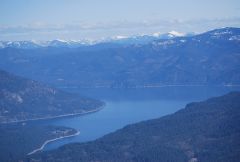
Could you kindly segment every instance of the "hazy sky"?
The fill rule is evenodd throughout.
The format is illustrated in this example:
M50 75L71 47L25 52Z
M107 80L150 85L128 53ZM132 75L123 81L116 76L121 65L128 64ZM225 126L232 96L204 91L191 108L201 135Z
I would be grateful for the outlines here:
M57 39L98 39L104 37L108 37L120 35L125 36L139 34L148 34L156 32L167 32L173 30L184 32L201 32L216 28L229 26L240 27L240 0L84 0L0 0L0 40L28 40L33 39L38 40Z

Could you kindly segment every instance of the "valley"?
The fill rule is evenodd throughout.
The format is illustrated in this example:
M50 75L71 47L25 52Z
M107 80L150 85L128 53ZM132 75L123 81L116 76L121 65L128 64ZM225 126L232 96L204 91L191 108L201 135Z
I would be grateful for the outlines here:
M187 0L183 1L175 0L122 0L118 1L104 0L93 0L89 1L77 0L0 0L0 162L240 162L240 15L240 0L203 0L199 1Z
M102 161L156 161L160 162L171 161L207 161L205 162L216 161L222 162L227 161L238 161L239 157L239 144L240 132L239 125L240 105L239 101L240 97L240 92L232 92L222 96L211 98L201 102L195 102L187 104L185 108L180 110L175 113L160 118L129 125L94 141L82 143L77 143L65 145L56 150L45 152L28 157L28 161Z
M0 106L1 152L0 159L6 161L145 161L224 161L228 158L231 162L239 158L235 150L239 149L235 142L238 137L238 102L239 94L240 86L239 28L221 28L200 34L159 37L148 37L126 38L93 44L71 44L75 42L57 41L49 42L48 46L37 46L29 41L11 42L5 42L0 50L0 83ZM209 98L224 95L224 96L207 100ZM222 134L223 127L227 134ZM210 145L212 145L216 151L212 150ZM195 104L190 102L202 101ZM228 149L222 146L229 145ZM212 123L206 126L206 122Z

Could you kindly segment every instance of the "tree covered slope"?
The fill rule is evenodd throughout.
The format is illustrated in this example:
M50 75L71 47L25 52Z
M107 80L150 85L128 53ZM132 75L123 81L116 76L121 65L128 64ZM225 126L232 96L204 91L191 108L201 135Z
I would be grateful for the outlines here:
M44 118L49 118L69 114L85 113L86 112L99 109L103 104L102 102L84 97L75 94L67 93L35 81L16 76L0 70L0 123L13 122L33 119Z
M211 162L215 161L222 162L238 162L240 159L240 92L233 92L223 96L212 98L202 102L189 103L185 108L173 114L157 119L142 122L124 127L124 128L103 137L92 142L69 144L62 147L56 150L35 155L27 158L30 161L59 162L61 161L68 162L85 161L104 162L109 161L113 162L132 161L149 161L164 162L168 161L175 162L187 162Z

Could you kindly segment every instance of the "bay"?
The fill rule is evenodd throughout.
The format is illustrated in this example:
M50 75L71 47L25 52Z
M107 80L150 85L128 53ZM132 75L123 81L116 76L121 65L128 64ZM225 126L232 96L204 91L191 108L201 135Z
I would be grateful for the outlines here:
M240 87L212 86L166 86L168 87L150 88L126 89L96 88L92 89L73 88L69 87L61 88L67 91L102 100L106 103L104 109L95 113L79 116L68 117L36 122L34 123L72 127L80 131L80 135L73 137L60 140L47 144L44 148L44 150L49 150L57 148L65 144L76 142L85 142L94 140L123 127L127 125L142 121L161 117L175 112L185 107L186 104L190 102L201 101L211 97L222 95L231 91L240 90Z

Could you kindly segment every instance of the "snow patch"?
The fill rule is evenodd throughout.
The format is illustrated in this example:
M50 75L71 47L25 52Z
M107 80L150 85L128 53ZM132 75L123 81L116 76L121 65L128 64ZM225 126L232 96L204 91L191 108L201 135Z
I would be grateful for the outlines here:
M129 37L125 36L122 36L121 35L113 37L114 40L125 39Z
M231 41L240 41L240 35L235 35L237 36L233 36L228 39Z
M175 31L171 31L168 33L174 36L179 37L186 36L184 35L186 34Z
M222 31L217 31L213 33L212 32L212 37L215 38L219 38L223 36L232 35L233 34L232 31L226 30Z
M152 36L156 37L160 37L162 33L160 32L155 32L157 33L153 33Z
M187 40L181 39L180 42L185 43L186 41Z

